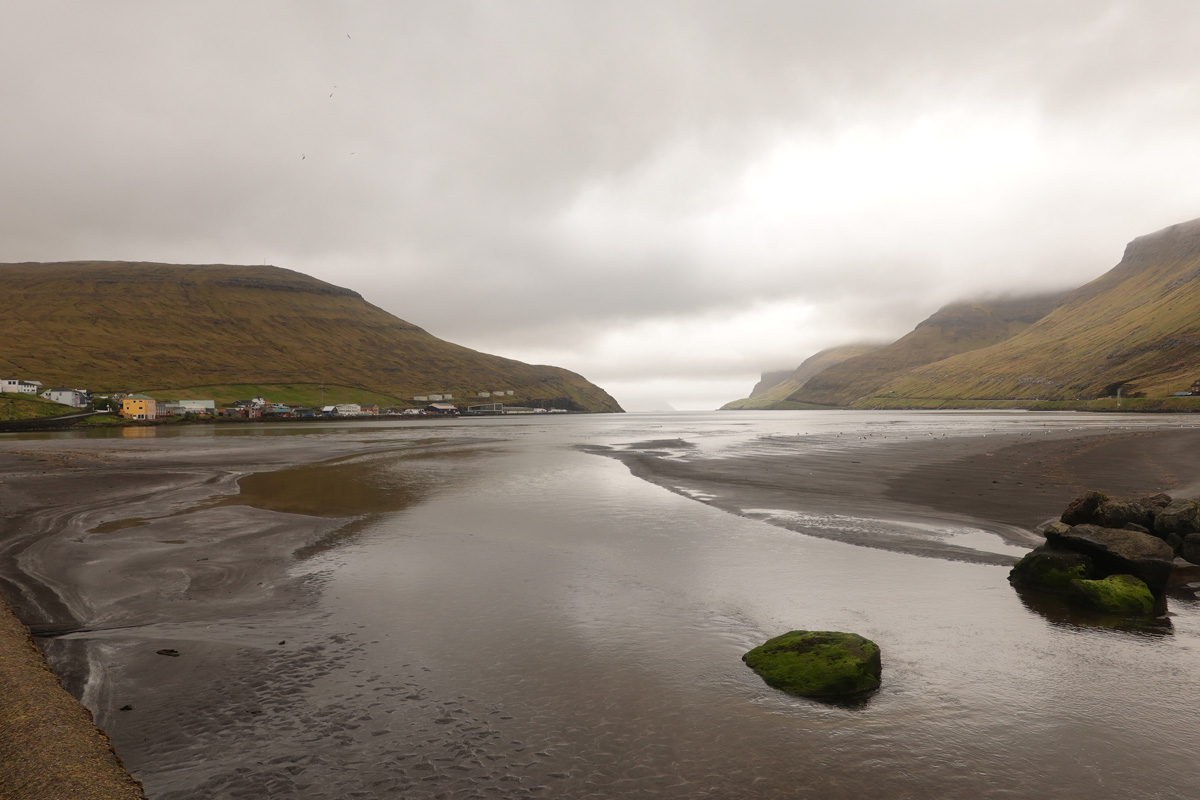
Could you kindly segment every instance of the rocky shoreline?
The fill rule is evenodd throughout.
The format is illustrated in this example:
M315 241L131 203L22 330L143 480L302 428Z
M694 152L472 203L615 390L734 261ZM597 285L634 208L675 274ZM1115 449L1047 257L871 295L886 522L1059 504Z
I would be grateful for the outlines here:
M1193 499L1175 498L1163 493L1128 499L1113 499L1101 492L1091 491L1075 499L1057 520L1044 527L1045 542L1014 565L1008 579L1017 591L1061 597L1068 605L1096 613L1134 620L1167 622L1167 593L1171 587L1200 588L1200 503Z

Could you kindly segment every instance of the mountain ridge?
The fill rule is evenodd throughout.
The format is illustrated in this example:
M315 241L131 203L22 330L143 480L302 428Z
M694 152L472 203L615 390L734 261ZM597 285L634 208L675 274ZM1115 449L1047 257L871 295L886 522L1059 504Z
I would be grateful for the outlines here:
M451 392L460 400L484 391L513 390L513 400L553 401L576 410L621 411L609 394L577 374L558 367L528 364L446 342L364 300L359 293L289 269L271 266L166 264L157 262L75 261L0 264L0 296L11 311L0 324L0 370L50 383L85 387L95 391L156 390L223 384L326 383L357 387L397 398Z
M1166 397L1200 377L1200 222L1199 218L1138 237L1127 244L1119 264L1083 286L1062 293L947 305L920 323L907 335L876 351L827 367L771 407L938 407L942 405L1041 407L1044 403L1087 404L1106 398Z
M867 343L857 343L827 348L809 357L793 370L764 373L762 378L748 398L732 401L723 406L721 410L779 408L786 407L804 407L803 403L791 401L790 397L801 389L810 379L831 367L853 358L870 353L883 345Z
M1192 220L1135 239L1127 245L1121 261L1106 273L1071 293L1059 308L1016 336L989 348L929 365L893 382L886 389L906 397L940 396L955 400L967 397L1066 400L1090 400L1118 394L1162 396L1187 388L1200 368L1200 220Z

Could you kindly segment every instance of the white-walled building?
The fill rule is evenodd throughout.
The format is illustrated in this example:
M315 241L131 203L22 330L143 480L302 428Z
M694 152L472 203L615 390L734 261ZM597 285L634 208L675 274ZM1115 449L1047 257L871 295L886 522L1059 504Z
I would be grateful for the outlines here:
M60 387L42 392L41 396L46 399L62 404L76 408L82 408L88 405L88 398L87 393L81 390L72 389L64 387Z
M0 392L19 393L32 395L36 395L41 391L42 383L38 381L25 381L17 379L0 379Z

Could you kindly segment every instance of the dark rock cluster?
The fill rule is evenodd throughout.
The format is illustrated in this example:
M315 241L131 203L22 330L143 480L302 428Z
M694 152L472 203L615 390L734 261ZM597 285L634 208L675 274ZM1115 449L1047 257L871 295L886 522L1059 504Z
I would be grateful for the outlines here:
M1200 566L1200 503L1194 500L1174 499L1164 494L1123 500L1110 498L1099 492L1089 492L1073 500L1059 520L1045 527L1046 544L1032 551L1013 567L1008 580L1019 590L1058 595L1081 608L1125 616L1151 616L1165 612L1165 593L1179 564L1178 559Z

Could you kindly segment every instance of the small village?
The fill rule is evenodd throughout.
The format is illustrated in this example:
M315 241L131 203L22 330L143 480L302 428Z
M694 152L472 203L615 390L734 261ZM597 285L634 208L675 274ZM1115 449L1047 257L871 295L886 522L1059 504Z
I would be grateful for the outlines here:
M115 393L95 395L85 389L62 387L46 389L40 380L0 379L0 394L11 393L38 397L81 411L91 409L100 414L114 414L124 420L135 422L148 422L173 419L251 420L398 417L404 418L514 415L557 413L568 413L567 409L508 405L493 398L505 399L514 395L512 390L482 391L476 393L476 400L492 399L492 402L462 406L454 404L454 394L438 393L412 396L414 406L382 407L370 404L344 403L316 406L293 406L259 397L237 401L219 408L213 399L160 400L140 393Z

